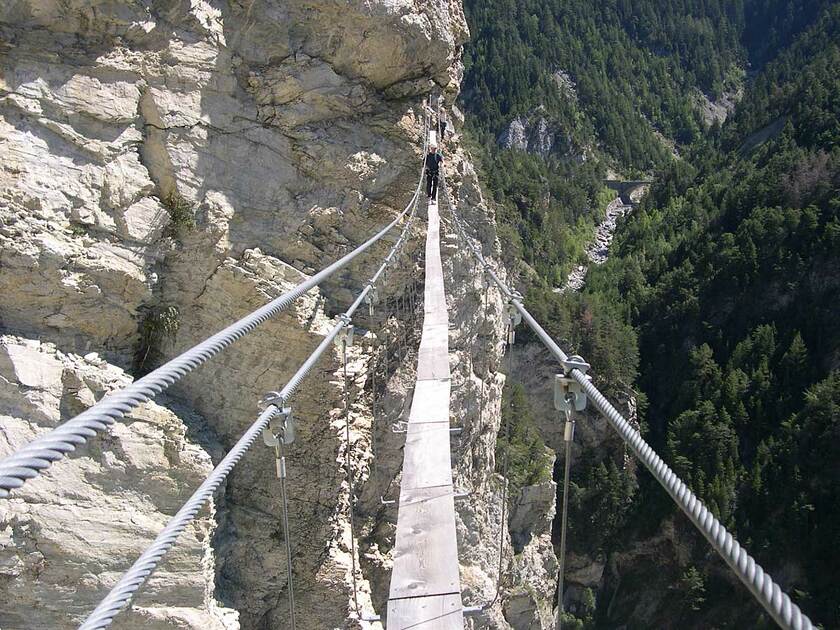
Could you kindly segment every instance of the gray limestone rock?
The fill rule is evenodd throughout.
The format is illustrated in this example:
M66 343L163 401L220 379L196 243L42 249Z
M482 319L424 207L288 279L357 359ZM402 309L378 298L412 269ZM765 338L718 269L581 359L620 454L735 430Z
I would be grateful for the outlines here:
M190 347L340 257L390 221L408 200L419 176L421 100L433 89L454 103L463 71L459 52L468 35L461 2L248 0L231 2L13 0L0 7L0 293L0 332L0 438L2 455L89 406L106 392L128 382L127 370L150 367ZM256 443L218 495L118 621L120 627L183 628L285 627L288 578L283 542L288 533L293 545L299 628L354 627L351 539L356 538L359 598L366 612L381 611L387 595L396 514L379 501L397 491L402 452L391 427L409 408L420 313L422 220L417 222L402 258L380 287L381 304L373 315L357 314L357 342L347 357L357 530L351 532L348 515L351 501L345 471L342 358L337 348L327 354L292 401L301 425L289 456L290 532L283 532L273 452ZM261 395L281 388L356 295L396 237L391 234L349 266L172 388L168 407L146 404L0 506L0 627L74 627L160 529L254 418ZM503 303L496 289L485 295L481 279L444 212L444 274L450 302L452 365L462 384L453 397L453 421L465 428L452 451L457 483L475 498L460 506L458 529L465 599L469 605L491 600L497 589L498 541L503 540L503 585L528 575L543 620L553 552L545 540L545 515L517 560L501 522L500 479L494 472L502 375ZM469 156L451 139L444 147L452 194L488 258L500 259L493 214L484 201ZM504 597L472 626L506 628ZM550 151L550 130L541 129L536 147ZM152 315L174 313L164 332ZM526 538L527 522L515 527Z

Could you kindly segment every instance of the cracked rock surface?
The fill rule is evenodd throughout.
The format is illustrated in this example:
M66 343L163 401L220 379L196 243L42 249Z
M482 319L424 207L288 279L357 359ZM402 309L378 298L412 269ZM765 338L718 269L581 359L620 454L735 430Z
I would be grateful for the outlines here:
M182 409L177 414L156 402L139 406L109 434L93 440L85 451L56 467L0 503L0 624L4 629L76 627L105 594L104 588L125 571L127 558L136 558L212 469L210 451L218 448L201 418ZM86 409L104 393L127 385L131 378L93 353L83 357L60 352L53 344L3 334L0 341L0 455L4 455L67 418ZM135 602L135 614L123 618L121 628L201 627L216 630L236 628L236 612L221 606L214 596L214 551L209 542L216 528L215 505L209 505L187 529Z

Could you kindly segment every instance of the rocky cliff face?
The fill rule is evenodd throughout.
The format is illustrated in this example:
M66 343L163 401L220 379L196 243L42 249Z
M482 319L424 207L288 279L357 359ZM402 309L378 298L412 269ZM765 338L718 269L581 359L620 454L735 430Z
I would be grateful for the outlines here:
M100 396L266 302L361 242L402 208L417 182L421 100L433 88L453 102L462 76L458 49L468 35L460 2L240 0L224 2L169 0L14 0L0 5L0 324L1 455L82 410ZM286 381L357 292L389 244L384 243L173 388L166 398L145 407L0 506L0 628L69 627L81 621L256 416L258 398ZM325 358L293 402L300 425L298 440L289 450L291 531L300 628L352 627L351 535L358 539L360 601L367 612L380 611L387 595L395 513L378 500L396 493L402 452L391 425L407 412L414 359L422 222L418 222L403 261L388 276L376 314L357 318L357 342L348 356L357 529L350 532L344 460L343 374L338 350ZM287 574L272 452L257 443L204 514L118 622L120 627L241 628L285 627ZM458 484L474 494L460 509L459 539L466 601L476 605L494 599L500 523L499 480L493 471L502 375L499 371L503 324L501 296L492 290L486 299L465 255L449 233L443 246L453 328L453 372L460 381L452 411L465 429L453 452ZM455 144L445 148L456 168L451 182L463 213L490 257L496 253L495 227L466 154ZM532 548L549 579L552 555L540 524ZM507 596L474 622L478 627L506 627L501 606ZM505 548L503 585L522 569Z
M513 118L497 139L498 145L506 149L512 149L537 155L545 159L552 156L561 159L582 162L588 159L590 151L585 147L577 147L569 131L550 121L545 107L540 106L527 114Z
M0 620L3 628L64 628L93 610L100 598L103 586L112 583L126 568L127 559L136 557L212 469L211 454L218 454L218 445L201 417L164 400L137 408L109 434L92 441L84 454L63 463L53 475L33 481L0 506ZM21 445L65 418L82 411L107 392L124 386L131 381L123 371L106 363L93 352L84 357L60 352L53 344L5 335L0 336L0 401L3 450ZM208 543L216 526L214 503L187 529L181 540L136 601L135 612L121 619L121 628L203 627L218 630L237 627L237 613L219 604L214 594L215 552Z

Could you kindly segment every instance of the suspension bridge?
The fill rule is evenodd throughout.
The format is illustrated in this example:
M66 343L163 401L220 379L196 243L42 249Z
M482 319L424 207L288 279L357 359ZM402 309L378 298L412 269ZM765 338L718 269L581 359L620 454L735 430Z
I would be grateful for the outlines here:
M421 164L418 182L407 206L391 222L358 247L282 295L190 349L120 391L109 395L92 407L0 460L0 501L13 495L14 491L152 398L338 272L402 224L397 240L346 311L282 389L264 396L261 413L167 525L80 626L84 630L106 629L129 604L178 537L259 438L274 450L282 497L283 527L289 573L289 627L294 629L296 614L286 490L286 450L295 440L295 420L292 408L293 397L322 356L334 345L340 346L344 360L346 437L345 463L350 495L349 519L353 530L354 495L346 363L347 349L353 342L353 316L365 304L375 307L378 285L403 248L420 205L424 169ZM355 541L351 535L355 620L382 621L388 630L464 628L464 617L491 607L499 597L504 537L500 538L496 596L489 602L466 607L461 596L455 517L456 490L453 482L449 441L454 428L450 426L449 321L440 250L441 219L437 202L430 199L427 208L423 319L410 416L402 429L405 439L392 573L386 609L381 617L367 614L359 606ZM555 407L566 414L566 468L560 564L556 617L559 628L562 607L565 537L565 506L574 423L572 415L590 403L605 419L780 627L797 630L814 629L813 624L595 386L588 373L590 366L580 357L567 355L526 309L523 298L504 283L496 267L485 258L471 228L461 219L443 173L441 177L441 196L459 241L480 268L486 287L493 284L507 301L508 353L514 340L514 328L523 321L556 359L560 369L555 380ZM432 111L424 119L422 141L424 158L438 131L431 126ZM507 497L505 480L501 500L503 528Z

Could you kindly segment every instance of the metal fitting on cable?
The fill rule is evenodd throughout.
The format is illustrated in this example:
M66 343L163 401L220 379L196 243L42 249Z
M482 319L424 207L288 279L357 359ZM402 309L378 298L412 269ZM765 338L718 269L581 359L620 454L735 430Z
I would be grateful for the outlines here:
M572 355L561 361L565 375L569 375L571 371L576 369L585 375L591 367L583 358L578 355Z
M337 334L334 339L335 345L340 346L345 345L350 348L353 344L354 330L354 326L350 324L351 318L345 314L344 314L339 317L340 321L344 322L344 327Z
M265 444L270 447L277 447L281 441L285 445L289 445L293 443L296 436L295 423L292 408L282 406L285 402L278 392L270 392L261 401L261 405L265 405L264 409L271 405L276 406L279 410L278 415L272 418L268 426L262 430L262 437Z
M369 315L372 317L374 313L374 306L379 303L379 298L377 289L375 285L371 283L370 288L366 296L365 300L369 307Z
M574 441L575 425L575 421L571 419L570 410L566 410L566 422L564 428L564 443L570 443Z
M554 384L554 403L555 409L559 411L568 412L573 409L577 411L583 411L586 406L587 397L580 384L572 378L563 374L556 374Z
M511 301L507 305L508 316L509 320L508 335L508 344L512 346L515 342L515 327L522 322L522 315Z

